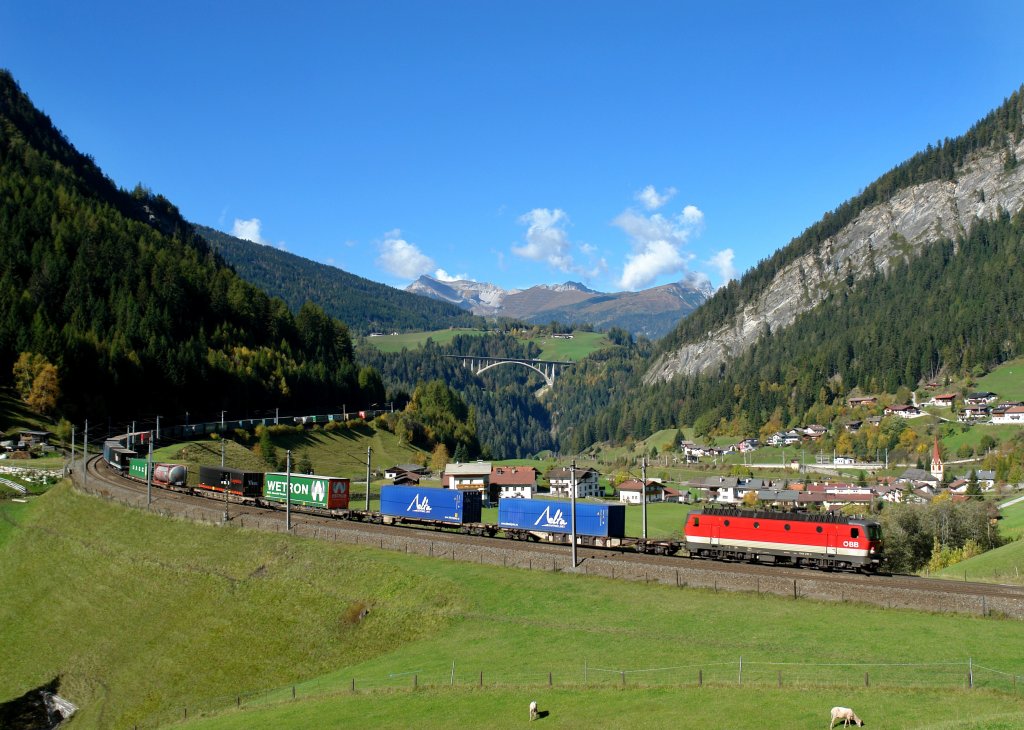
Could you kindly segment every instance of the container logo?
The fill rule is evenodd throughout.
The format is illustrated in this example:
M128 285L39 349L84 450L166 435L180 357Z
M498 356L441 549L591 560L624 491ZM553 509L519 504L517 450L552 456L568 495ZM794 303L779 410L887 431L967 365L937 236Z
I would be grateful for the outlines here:
M560 508L556 510L554 514L551 513L551 507L548 505L535 522L535 526L539 525L543 522L543 526L550 527L565 528L568 524L564 517Z
M312 500L321 502L324 501L325 493L325 484L321 481L318 480L313 482L312 491Z
M429 514L432 510L429 504L429 500L427 496L422 496L417 493L407 509L408 512Z

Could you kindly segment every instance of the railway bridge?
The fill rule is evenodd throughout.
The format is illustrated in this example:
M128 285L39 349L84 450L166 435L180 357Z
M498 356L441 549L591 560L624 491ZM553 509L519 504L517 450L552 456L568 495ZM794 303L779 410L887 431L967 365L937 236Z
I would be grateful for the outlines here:
M485 357L477 356L451 355L447 357L459 360L463 365L479 375L485 371L498 366L511 364L524 366L537 372L543 377L549 387L553 386L557 374L563 370L575 364L571 361L547 361L534 359Z

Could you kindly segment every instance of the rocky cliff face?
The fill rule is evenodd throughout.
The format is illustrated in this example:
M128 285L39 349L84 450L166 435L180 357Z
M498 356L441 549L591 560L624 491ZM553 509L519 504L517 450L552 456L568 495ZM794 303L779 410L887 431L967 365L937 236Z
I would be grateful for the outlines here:
M975 156L959 170L955 181L935 181L903 189L889 201L865 210L852 222L814 251L800 258L781 271L755 301L750 301L733 320L697 341L655 359L645 375L645 382L650 383L712 370L748 349L768 326L773 332L792 324L800 313L821 303L851 275L855 281L887 269L898 258L916 256L925 246L942 238L954 238L967 231L977 219L993 219L1001 209L1012 214L1024 208L1024 163L1006 170L1006 150L992 150ZM1023 159L1024 142L1015 151L1017 159Z

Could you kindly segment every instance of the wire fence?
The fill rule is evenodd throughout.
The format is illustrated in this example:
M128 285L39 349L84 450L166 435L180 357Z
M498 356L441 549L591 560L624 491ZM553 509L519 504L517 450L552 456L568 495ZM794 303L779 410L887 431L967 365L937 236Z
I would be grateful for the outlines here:
M236 708L259 708L298 700L346 695L355 696L379 692L487 688L617 689L696 688L718 689L738 687L765 689L854 689L859 688L981 690L1008 693L1024 692L1024 675L984 666L970 658L928 663L874 662L858 663L799 663L749 660L739 656L736 660L683 664L669 667L637 668L598 666L585 662L580 666L547 670L501 668L488 670L458 666L457 661L429 666L405 667L386 672L356 676L336 675L270 689L210 697L184 705L172 706L133 727L149 728L221 713Z

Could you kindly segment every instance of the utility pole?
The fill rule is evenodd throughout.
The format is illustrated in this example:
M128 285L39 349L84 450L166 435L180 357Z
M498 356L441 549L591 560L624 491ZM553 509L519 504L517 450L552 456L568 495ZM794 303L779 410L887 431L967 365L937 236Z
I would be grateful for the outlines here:
M86 419L83 440L83 485L87 483L87 455L88 433L88 419Z
M221 465L222 469L225 465L225 442L222 436L221 439Z
M367 460L366 465L367 469L366 474L366 486L365 509L368 513L370 509L370 493L371 471L371 461L372 447L367 447Z
M642 460L642 483L641 487L642 521L642 536L646 541L647 535L647 510L646 506L647 502L646 467L646 456L644 456Z
M575 472L576 470L576 463L574 459L571 465L571 477L570 481L571 497L571 546L572 564L574 571L578 566L577 556L576 512L576 493L577 489Z
M147 461L147 506L151 505L152 501L152 483L153 461L153 439L149 438L149 445Z
M156 415L156 433L155 437L158 441L159 440L160 436L160 415Z
M75 426L72 426L72 444L70 464L70 468L72 472L75 467L75 455L76 435Z
M291 450L287 450L286 453L286 529L289 533L291 529L290 504L290 495L291 489L290 485L291 467Z

